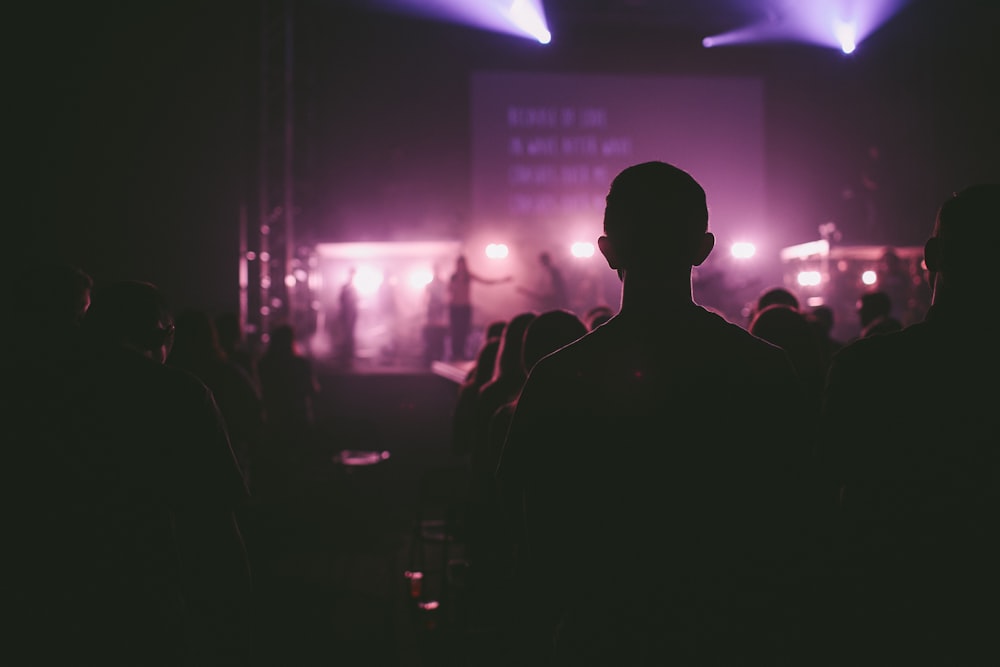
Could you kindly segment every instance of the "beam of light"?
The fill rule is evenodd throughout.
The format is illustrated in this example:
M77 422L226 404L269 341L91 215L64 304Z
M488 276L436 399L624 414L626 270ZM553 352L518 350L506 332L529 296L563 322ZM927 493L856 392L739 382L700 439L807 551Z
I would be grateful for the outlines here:
M861 278L862 283L869 286L874 285L877 281L877 273L873 270L867 270L862 273Z
M532 0L513 0L508 13L512 22L527 34L532 36L543 45L551 42L551 34L547 28L543 12L538 4Z
M531 39L543 44L550 43L552 36L548 28L541 0L370 0L371 4L389 12L412 15L432 20L438 20Z
M729 45L774 42L799 42L837 49L846 54L852 54L859 44L900 11L910 0L811 0L784 5L784 12L764 20L723 33L705 37L702 42L705 48Z

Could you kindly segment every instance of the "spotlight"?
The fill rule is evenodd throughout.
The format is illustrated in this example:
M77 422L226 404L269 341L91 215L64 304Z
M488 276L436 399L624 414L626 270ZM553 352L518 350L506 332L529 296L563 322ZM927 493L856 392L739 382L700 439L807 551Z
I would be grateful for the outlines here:
M800 286L807 287L812 287L819 286L822 281L822 275L819 271L809 270L798 272L797 281Z
M731 253L734 258L739 259L748 259L752 257L757 253L754 244L747 242L736 242L731 247Z
M856 28L850 23L841 21L834 22L833 31L843 53L849 54L855 51L856 45Z
M491 259L502 259L507 257L509 253L509 249L506 244L498 243L491 243L486 246L485 251L486 256Z
M551 42L551 33L547 28L544 16L540 6L536 0L513 0L508 13L512 23L526 34L532 36L541 44L547 44Z

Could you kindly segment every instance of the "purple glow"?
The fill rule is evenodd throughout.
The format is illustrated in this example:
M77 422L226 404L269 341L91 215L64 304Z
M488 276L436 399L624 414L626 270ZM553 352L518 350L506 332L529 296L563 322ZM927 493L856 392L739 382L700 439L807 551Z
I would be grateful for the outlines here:
M490 31L531 38L542 44L548 44L551 40L551 34L548 29L541 0L481 0L474 2L467 0L382 0L379 4L387 10L476 27Z
M907 4L909 0L813 0L788 6L785 13L762 22L703 38L703 45L707 48L719 46L780 41L808 43L841 50L845 54L851 54L861 42L890 19Z

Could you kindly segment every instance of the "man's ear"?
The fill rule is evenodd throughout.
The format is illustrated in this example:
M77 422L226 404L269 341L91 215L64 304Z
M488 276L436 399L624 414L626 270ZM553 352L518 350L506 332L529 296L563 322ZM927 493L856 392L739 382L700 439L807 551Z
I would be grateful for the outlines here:
M938 272L942 270L942 266L944 262L943 251L941 240L937 237L931 237L926 242L924 248L924 262L929 272Z
M698 246L692 259L692 266L698 266L704 262L710 254L714 248L715 238L711 232L705 232L705 233L700 240Z
M611 241L606 235L603 235L598 238L598 246L600 251L607 261L610 268L616 270L620 270L620 262L614 247Z

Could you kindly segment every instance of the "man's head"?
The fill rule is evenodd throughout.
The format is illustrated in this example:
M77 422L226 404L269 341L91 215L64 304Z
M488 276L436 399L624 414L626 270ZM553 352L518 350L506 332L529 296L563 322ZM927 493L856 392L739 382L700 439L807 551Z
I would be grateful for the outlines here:
M150 283L137 281L124 281L115 283L96 291L93 302L85 317L85 326L92 337L99 342L124 345L138 350L162 364L169 354L172 345L174 328L173 321L165 298L158 288Z
M931 278L931 284L935 285L937 276L942 276L950 284L965 290L991 289L995 281L995 254L1000 244L1000 183L985 183L971 186L959 192L942 204L938 212L932 237L925 243L925 262Z
M873 291L862 294L857 303L857 309L862 327L869 325L878 318L889 317L892 309L891 299L887 293L882 291Z
M604 222L604 235L599 240L599 246L612 268L622 271L654 272L664 270L689 269L702 263L713 249L714 237L708 230L708 213L704 189L686 172L664 162L647 162L628 167L616 176L607 195Z

